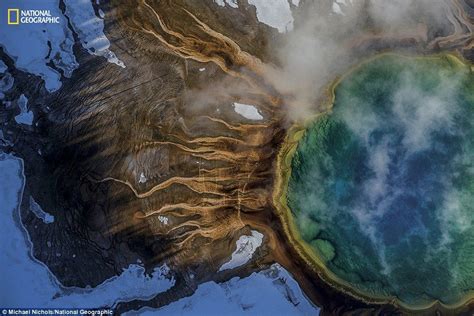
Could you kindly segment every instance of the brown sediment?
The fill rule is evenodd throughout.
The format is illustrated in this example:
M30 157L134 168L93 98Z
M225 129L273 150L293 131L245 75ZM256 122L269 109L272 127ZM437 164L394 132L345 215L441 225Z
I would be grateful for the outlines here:
M214 124L217 135L197 135L194 130L193 120L179 120L164 135L163 139L142 141L133 150L142 151L148 148L167 148L177 157L183 157L183 166L188 166L185 175L176 175L160 179L156 184L153 178L146 184L134 184L136 179L110 175L103 177L94 177L96 183L116 183L125 187L138 199L148 200L150 198L162 199L161 204L153 203L153 208L136 216L135 219L146 221L161 213L173 218L182 217L183 213L200 216L198 220L185 221L166 231L167 236L173 236L174 232L185 226L192 231L174 236L179 247L192 248L193 238L211 238L218 241L224 235L232 236L244 225L238 220L241 212L257 212L269 207L271 202L268 195L271 183L271 171L268 167L275 154L273 137L282 131L280 124L282 109L273 108L272 117L259 124L229 123L228 119L206 115L199 116ZM263 75L262 64L260 60L242 50L236 42L229 37L217 32L184 7L177 3L166 2L140 1L132 12L119 10L118 14L128 30L141 32L158 40L156 43L165 47L178 57L197 61L214 63L227 75L234 77L237 83L242 80L251 90L249 95L239 95L240 99L254 100L253 95L258 95L265 100L264 106L270 105L274 107L280 103L281 97L266 84ZM219 217L236 218L238 225L223 225ZM118 220L116 231L125 229L127 220ZM165 13L171 11L180 16L180 20L169 21L170 16ZM181 199L174 198L169 201L169 195L181 192ZM72 140L86 141L92 137L87 134L87 138L79 137ZM108 156L110 148L100 154ZM203 127L200 132L206 131L208 127ZM189 261L197 259L190 255ZM186 30L182 29L186 23Z
M267 93L268 88L262 80L264 71L262 62L257 58L242 50L235 41L223 34L215 31L210 27L185 8L179 5L175 5L172 1L166 1L164 7L160 1L156 9L145 0L139 1L139 8L136 12L143 15L129 19L124 19L132 29L146 33L156 38L164 45L180 57L187 59L189 58L202 63L212 62L219 66L223 71L232 76L240 78L246 81L254 87L256 93L260 93L269 98L270 104L279 105L279 98ZM175 31L167 25L162 16L156 11L165 12L173 10L174 14L180 11L183 13L180 17L183 21L174 21L176 22L187 23L193 27L187 28L187 31L192 30L196 34ZM154 23L153 19L149 19L143 18L149 14L159 23ZM152 23L142 23L147 20Z
M448 20L452 24L454 29L453 33L447 36L435 39L429 43L429 48L452 49L459 48L468 49L472 49L474 42L474 18L468 15L468 14L463 8L462 4L465 0L454 0L450 2L450 9L446 12Z

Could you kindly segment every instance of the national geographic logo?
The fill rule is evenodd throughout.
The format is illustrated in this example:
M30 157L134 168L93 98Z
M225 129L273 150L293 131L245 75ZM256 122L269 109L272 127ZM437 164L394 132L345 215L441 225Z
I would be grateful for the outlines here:
M60 16L52 16L50 10L28 10L12 9L8 9L7 14L7 21L9 25L28 24L56 24L60 23Z
M15 25L19 24L19 9L8 9L8 24L11 25Z

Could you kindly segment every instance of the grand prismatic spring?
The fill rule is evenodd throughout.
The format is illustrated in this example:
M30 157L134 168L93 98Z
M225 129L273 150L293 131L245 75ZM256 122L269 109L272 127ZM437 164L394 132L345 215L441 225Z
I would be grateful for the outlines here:
M395 298L403 305L413 308L426 307L437 301L452 306L461 304L471 297L474 280L474 141L474 76L471 68L450 55L417 58L392 55L383 55L361 65L347 75L335 86L333 109L316 118L306 129L290 159L291 170L287 180L287 200L293 232L313 262L337 284L347 288L357 295L368 298L391 300Z

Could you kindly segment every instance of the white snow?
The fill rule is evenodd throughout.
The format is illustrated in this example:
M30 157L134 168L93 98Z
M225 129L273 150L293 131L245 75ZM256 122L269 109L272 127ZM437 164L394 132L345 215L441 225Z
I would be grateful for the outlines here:
M165 216L159 215L158 217L159 221L165 225L167 225L169 221L169 218Z
M250 120L261 120L264 118L263 117L255 106L251 105L234 102L233 105L235 112L246 118Z
M220 6L224 7L226 4L233 8L238 8L237 0L215 0L215 3L219 5Z
M119 66L125 68L124 63L120 60L117 57L109 48L110 46L110 42L103 32L104 28L104 20L96 16L91 2L86 0L65 0L66 10L66 14L70 19L73 29L78 35L81 41L83 47L87 49L89 53L98 56L103 56L110 62Z
M332 7L333 12L337 14L344 15L345 15L342 10L340 4L336 2L333 2Z
M219 271L222 271L235 268L243 265L250 261L254 253L259 246L261 246L263 239L263 235L257 231L253 230L251 232L251 236L244 235L239 238L236 243L237 248L232 254L230 261L226 262L220 267Z
M346 14L344 13L345 9L350 9L350 8L353 4L353 0L334 0L334 1L332 5L332 9L333 13L345 16Z
M15 116L15 121L19 124L32 125L33 117L33 113L30 111L23 113L18 114L20 115Z
M126 315L172 315L176 316L181 315L264 315L272 316L307 315L315 316L319 315L319 309L308 300L297 283L287 271L278 264L273 264L269 269L253 274L246 278L240 278L236 277L226 282L219 284L212 282L201 284L193 295L179 300L159 309L147 308L127 313Z
M199 71L202 72L206 70L206 68L199 68Z
M248 0L248 3L255 6L256 10L257 18L260 22L275 28L281 33L284 33L293 29L293 24L294 20L292 14L288 0ZM220 6L224 7L226 4L233 8L238 8L237 0L214 0L214 2ZM292 4L299 6L299 0L292 0Z
M143 172L141 172L138 182L140 183L144 183L148 180L147 179Z
M0 268L0 289L2 305L14 308L25 307L37 307L46 308L50 307L87 308L110 307L119 302L140 299L149 300L157 294L165 291L172 287L175 282L173 278L169 276L169 269L166 265L156 268L151 275L146 275L143 267L133 263L119 275L111 278L94 288L64 288L44 264L34 259L31 253L31 242L27 233L20 220L19 206L22 199L24 182L23 161L15 157L0 152L0 215L0 229L2 233L0 240Z
M78 66L73 51L73 36L71 31L68 27L66 19L59 9L59 0L38 1L24 0L17 0L15 1L0 1L0 12L4 12L4 17L6 16L7 9L12 7L20 9L33 9L50 10L52 16L57 16L61 19L59 24L21 24L13 26L7 25L5 18L1 18L0 27L4 30L0 32L0 44L8 55L13 59L17 68L26 72L39 76L44 80L46 89L51 92L60 88L61 84L61 74L57 71L47 65L50 61L58 68L64 71L64 77L70 77L72 73ZM48 46L48 41L51 46L51 52Z
M42 220L45 224L49 224L54 222L54 216L44 211L43 210L39 204L30 196L30 202L29 207L30 211L34 213L36 217L37 217Z
M288 0L248 0L248 3L256 7L257 19L261 22L275 28L277 28L280 33L284 33L293 29L293 24L294 20L292 14ZM300 1L294 1L293 4L298 5Z
M15 121L19 124L21 124L32 125L33 117L33 112L28 110L27 106L28 100L24 94L21 94L19 98L18 103L19 108L20 106L21 112L19 115L15 116Z

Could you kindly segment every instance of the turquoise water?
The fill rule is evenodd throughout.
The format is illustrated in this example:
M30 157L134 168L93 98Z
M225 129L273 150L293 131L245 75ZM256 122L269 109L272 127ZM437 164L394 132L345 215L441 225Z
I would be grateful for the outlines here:
M474 77L470 70L448 57L430 58L415 58L387 55L374 60L354 71L337 86L333 111L317 119L306 131L292 160L292 168L287 195L289 205L302 239L308 243L327 268L358 291L370 296L397 297L406 304L423 305L438 299L447 304L458 303L472 291L474 287L474 88Z

